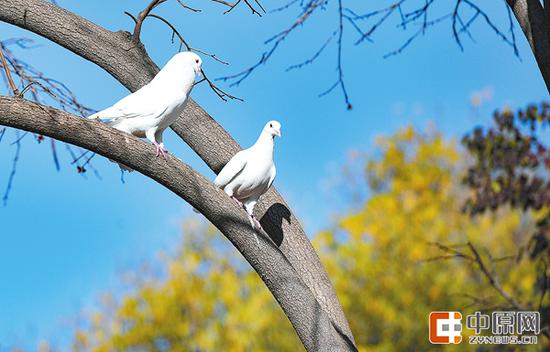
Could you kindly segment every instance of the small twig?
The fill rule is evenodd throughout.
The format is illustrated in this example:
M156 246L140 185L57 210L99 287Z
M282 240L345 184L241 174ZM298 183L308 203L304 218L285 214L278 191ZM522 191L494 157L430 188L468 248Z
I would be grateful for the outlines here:
M222 4L231 8L231 7L235 6L234 5L226 1L222 0L211 0L214 2Z
M380 27L380 25L386 21L387 19L394 11L403 1L403 0L398 3L392 5L382 10L380 10L361 16L357 16L354 18L350 18L351 20L356 19L364 19L372 16L373 15L386 12L374 25L355 42L355 45L357 45L364 41L365 39L369 39L376 29Z
M3 67L12 92L16 97L20 95L19 91L16 86L11 75L11 72L7 64L6 60L4 56L4 48L2 44L0 42L0 59Z
M3 198L3 205L7 207L7 203L11 189L12 189L13 181L15 176L21 148L21 145L19 137L19 131L15 129L16 137L17 137L16 150L12 163L12 168L9 176L7 185Z
M86 159L85 163L81 165L83 166L83 167L91 163L89 162L97 155L96 153L92 153L92 155Z
M491 20L488 15L475 4L468 0L460 0L467 4L483 18L488 26L494 31L497 36L501 38L504 42L510 45L514 50L515 54L518 54L515 41L515 35L512 35L512 41L503 33L500 30Z
M64 110L66 111L70 110L83 116L89 115L93 110L86 107L78 101L76 97L66 85L59 81L46 76L41 72L14 56L6 47L6 43L14 44L24 49L32 48L27 44L33 42L25 38L16 38L14 39L9 39L0 43L3 49L3 55L8 66L12 68L11 72L20 80L20 85L24 87L22 91L18 93L18 97L22 97L27 92L31 94L31 100L41 104L47 103L40 97L44 93L48 96ZM10 84L6 82L7 89L10 89Z
M511 40L515 55L519 58L520 57L518 48L516 42L515 32L514 27L514 20L510 6L509 7L507 3L503 3L506 8L508 17L509 25L509 31L511 35L512 40ZM550 9L545 6L545 10L548 12Z
M460 19L458 12L461 1L462 0L457 0L453 11L452 22L452 27L453 35L457 44L461 50L462 51L464 51L464 48L461 42L459 35L457 31L456 26L457 19ZM463 24L463 29L466 28Z
M257 14L260 18L263 15L247 0L238 0L233 4L227 3L229 2L223 1L213 0L213 1L224 4L225 5L229 7L230 8L223 13L227 14L237 7L238 4L242 1L246 4L253 14ZM265 10L258 0L254 0L255 2L264 13L266 12Z
M124 11L124 15L125 14L130 17L133 21L135 26L136 23L137 25L137 18L132 14L126 11Z
M50 141L51 141L51 145L52 155L56 171L60 171L60 166L59 159L57 153L55 141L55 139L51 138Z
M244 101L243 99L232 95L224 91L220 88L215 85L207 76L203 69L202 73L203 75L203 79L196 83L194 84L198 84L204 81L208 83L210 87L223 101L227 101L227 99L232 99L240 101Z
M516 309L520 310L523 308L515 300L515 299L506 292L502 287L495 273L490 272L486 266L479 253L472 243L468 241L468 246L474 256L476 262L481 271L487 279L491 285L506 301Z
M462 254L450 254L448 255L442 255L428 258L424 259L421 259L420 262L428 262L444 260L455 259L457 258L468 259L467 257Z
M285 39L297 28L302 26L310 17L315 11L319 7L324 3L324 0L311 0L305 10L291 26L285 30L278 33L265 41L264 44L268 44L273 43L270 49L264 52L255 64L240 72L232 75L216 78L216 81L220 80L223 81L234 80L229 86L237 86L254 72L258 68L263 65L266 64L281 43Z
M258 6L264 13L265 15L266 11L263 7L259 1L260 0L254 0L255 2Z
M82 152L80 156L77 157L72 159L71 165L75 164L76 163L81 159L87 154L91 151L87 150L83 152Z
M287 68L286 71L290 71L290 70L302 68L302 67L310 64L314 62L320 55L332 40L337 33L337 31L335 31L323 44L314 55L310 58L306 60L301 63L292 65Z
M447 14L440 17L422 24L422 27L418 30L412 35L397 49L388 53L383 56L384 59L401 53L420 35L425 33L426 28L430 27L443 21L452 16L452 14Z
M18 132L18 137L15 141L10 144L11 145L15 145L20 143L22 139L26 137L26 136L29 132L28 131L24 131L19 137L19 133Z
M161 21L165 24L172 30L173 34L177 36L181 43L185 46L188 51L193 51L202 54L211 58L225 65L228 65L228 63L218 58L215 54L211 54L195 48L190 45L183 37L179 31L167 20L161 16L151 13L146 16L150 17L155 18ZM224 101L231 99L242 101L244 100L228 93L224 91L213 83L207 76L203 69L202 71L204 79L200 81L195 83L195 85L203 81L207 81L211 89ZM126 12L125 13L133 19L135 18L132 15Z
M19 97L23 98L25 93L35 84L39 84L35 81L31 82L25 86L19 94Z
M135 19L136 25L135 23L134 31L132 37L134 42L138 43L140 40L140 35L143 23L146 18L154 8L155 8L159 5L167 1L168 0L152 0L144 10L139 13L137 18Z
M190 46L180 33L169 21L162 17L158 15L152 13L147 16L155 18L161 21L167 25L178 38L188 51L194 51L196 52L204 55L210 57L220 63L228 66L228 62L226 62L220 59L214 54L208 53Z
M346 90L344 78L342 59L342 41L344 29L343 20L343 11L342 0L338 0L339 8L339 31L337 45L338 43L337 50L337 58L338 82L343 93L345 102L347 106L347 110L352 110L352 105L350 102L347 90Z
M124 173L125 173L123 169L121 167L120 170L120 180L122 184L125 184L125 177Z
M224 14L227 14L231 12L241 1L242 0L238 0L233 4L229 4L229 9L224 12Z
M189 6L182 2L184 1L181 0L177 0L178 3L184 8L189 10L193 12L201 12L201 10L200 9L196 9Z
M273 13L282 11L287 9L293 5L294 4L298 2L300 0L291 0L291 1L284 5L280 7L274 9L269 12L272 13ZM217 0L212 0L215 1Z
M459 248L467 246L467 244L447 245L442 244L437 242L428 242L429 245L432 245L437 247L441 250L447 253L449 253L455 257L459 257L465 259L469 261L474 261L474 259L470 256L456 249L457 248Z

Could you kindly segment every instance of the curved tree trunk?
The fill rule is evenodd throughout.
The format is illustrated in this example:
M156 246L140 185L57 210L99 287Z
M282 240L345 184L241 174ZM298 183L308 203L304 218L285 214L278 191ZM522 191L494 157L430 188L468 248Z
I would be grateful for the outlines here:
M175 157L169 155L166 161L157 157L152 146L137 138L109 127L101 122L83 119L68 113L21 99L0 96L0 124L43 135L88 149L115 161L121 162L166 187L203 213L235 246L258 273L278 302L293 325L307 351L351 351L356 350L353 344L342 335L288 260L264 232L260 233L258 246L246 213L211 182Z
M103 68L131 91L135 91L151 80L158 71L157 67L148 56L142 44L133 42L128 32L111 32L61 8L42 0L0 0L0 20L29 30L47 38ZM350 349L355 349L354 339L333 287L317 255L299 222L277 191L273 189L264 195L256 210L264 228L313 295L321 308L327 314L339 335ZM225 164L240 148L227 132L197 104L191 100L180 118L172 127L175 132L205 161L213 171L218 172ZM263 260L269 254L257 249L246 258L250 261ZM264 273L260 270L258 274L263 278ZM246 249L237 247L242 253ZM194 206L200 211L200 207Z
M547 88L550 93L550 1L545 0L543 6L540 0L506 0L512 10L531 48L545 82Z

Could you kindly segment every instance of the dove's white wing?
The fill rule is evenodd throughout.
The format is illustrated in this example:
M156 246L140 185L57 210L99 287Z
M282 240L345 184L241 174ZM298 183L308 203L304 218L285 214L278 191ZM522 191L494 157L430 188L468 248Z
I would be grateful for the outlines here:
M245 167L247 163L248 157L248 150L242 150L235 155L223 168L215 179L214 182L215 185L221 188L225 187L228 184L238 175L242 172Z
M159 95L158 89L156 89L149 84L148 84L137 91L123 98L112 106L108 108L90 116L89 118L99 118L105 120L110 120L115 121L121 119L140 117L151 117L160 116L166 108L164 101Z
M265 193L271 186L276 176L276 169L274 164L273 164L271 169L270 172L268 184L264 192Z

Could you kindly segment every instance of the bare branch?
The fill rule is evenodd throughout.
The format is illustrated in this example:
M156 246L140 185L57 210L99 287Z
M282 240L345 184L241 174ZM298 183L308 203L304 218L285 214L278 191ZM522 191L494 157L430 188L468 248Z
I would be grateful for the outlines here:
M516 309L519 310L523 309L518 302L516 302L514 298L503 289L498 278L498 277L494 271L493 272L489 271L475 246L470 242L468 242L468 246L474 256L476 262L481 271L487 279L491 285L506 301Z
M342 0L338 0L339 10L338 12L339 16L339 25L337 31L338 35L337 44L337 64L338 80L334 84L334 85L324 92L318 96L323 96L329 93L338 86L340 87L344 97L345 102L347 106L347 110L352 110L352 104L350 103L348 94L345 86L343 69L342 58L342 39L344 31L344 27L343 23L344 17L343 11Z
M12 38L0 42L0 45L5 53L5 60L10 63L7 66L19 82L19 85L24 87L17 95L17 97L22 97L28 92L32 100L39 103L51 102L65 110L74 112L83 116L87 115L93 111L80 103L68 87L61 82L49 77L44 74L15 56L8 46L16 46L23 49L28 49L33 48L32 44L32 40L24 38ZM53 140L50 146L54 164L56 171L60 169L59 161ZM29 134L25 132L18 134L19 136L12 145L18 144ZM8 191L13 183L14 172L12 172L8 182ZM38 143L42 142L44 136L38 135L34 137ZM7 89L11 90L10 83L9 85L6 79Z
M492 22L487 13L480 9L477 5L473 3L469 0L460 0L467 4L473 9L484 19L486 23L495 33L499 37L506 43L510 45L514 49L514 53L518 55L518 52L515 41L515 37L512 30L512 39L510 39Z
M6 206L8 201L9 195L12 189L14 179L19 159L21 147L20 139L19 135L19 131L16 130L16 139L15 146L16 144L16 149L12 163L12 167L8 180L7 186L2 199L3 201L3 205Z
M237 7L237 5L243 1L248 7L251 10L252 14L256 14L260 17L262 17L262 14L247 0L238 0L233 4L231 4L225 1L216 0L212 0L214 1L229 6L229 9L224 12L224 14L228 14L229 13ZM265 14L265 10L262 6L258 0L254 0L257 5L259 6L260 10L264 12Z
M224 101L227 101L227 99L233 99L241 101L245 101L243 99L239 98L228 93L224 91L214 84L208 77L204 71L202 71L203 77L204 78L200 81L195 83L195 85L205 81L209 84L209 86L214 93L221 99Z
M173 34L177 36L181 43L181 44L185 46L188 51L193 51L204 55L210 57L220 63L226 65L230 64L229 63L220 59L214 54L208 53L199 49L190 46L180 33L169 21L162 17L158 15L152 13L147 16L151 17L156 18L164 23L172 30ZM181 45L180 47L180 52L181 50Z
M214 2L222 4L229 7L233 7L235 5L233 4L232 4L226 1L222 0L211 0Z
M33 101L43 104L47 103L48 99L66 111L70 111L85 116L91 114L94 110L87 107L79 101L71 90L63 83L53 78L47 76L43 73L15 56L12 51L7 47L10 45L16 45L20 48L29 49L32 42L30 39L19 38L15 38L0 42L0 47L5 55L3 56L9 64L5 67L10 67L9 71L12 71L13 75L19 80L19 86L25 87L16 95L21 98L28 92L30 93ZM9 90L12 84L16 86L10 74L11 82L8 88Z
M287 9L299 1L301 0L291 0L291 1L284 5L280 7L274 9L269 12L272 13L273 13L282 11ZM214 0L212 1L216 1L218 0Z
M55 140L52 138L50 138L51 144L52 155L54 163L55 166L57 171L60 171L60 165L56 147Z
M201 10L200 9L196 9L189 6L182 2L184 1L181 0L177 0L178 3L184 8L189 10L193 12L201 12Z
M301 26L316 12L321 9L327 9L329 5L336 4L336 9L341 23L335 31L339 39L338 43L342 43L341 35L344 31L344 24L353 28L353 32L360 36L353 42L357 45L367 42L373 42L373 36L383 25L388 23L393 15L398 15L400 20L397 27L407 30L411 27L415 27L409 36L397 49L385 54L384 58L399 54L411 45L415 39L425 34L430 27L450 19L452 35L460 49L464 49L461 37L463 33L473 40L473 36L469 28L477 19L482 19L489 28L501 39L513 48L515 55L519 57L513 21L510 21L511 17L508 13L509 20L508 32L500 29L483 9L471 0L455 0L449 12L441 15L439 9L431 9L437 4L443 3L432 0L427 0L415 2L406 0L397 0L385 7L361 14L348 7L343 7L342 1L314 0L301 1L291 0L285 4L270 11L271 13L288 10L295 5L301 10L297 20L292 23L287 29L278 33L263 43L270 45L253 65L235 74L221 77L217 80L230 81L230 86L237 86L250 76L255 71L269 61L277 49L280 49L282 42L292 33L296 27ZM337 81L319 96L323 96L339 88L342 92L348 110L351 106L343 77L343 70L341 64L343 60L342 47L337 44ZM291 65L287 70L300 68L312 63L325 49L331 40L327 39L323 45L316 51L312 58L306 60L300 64ZM413 10L404 11L404 5L413 3ZM472 10L474 13L465 20L464 11ZM435 19L430 18L430 13L439 13Z
M135 20L136 23L134 29L132 37L134 42L137 43L140 41L140 35L142 26L144 21L147 17L151 11L159 5L167 1L168 0L152 0L145 9L140 12Z
M292 65L287 68L286 71L290 71L290 70L302 68L302 67L310 64L314 62L320 55L338 32L336 30L324 43L312 57L306 60L301 63Z
M221 60L217 58L215 54L210 54L198 49L191 47L183 37L177 30L169 21L162 17L151 13L147 16L155 18L160 20L168 26L179 39L181 43L185 46L188 51L194 51L206 55L223 64L228 65L228 63ZM233 99L243 101L243 99L237 97L226 92L217 86L207 77L206 72L202 69L203 77L204 77L203 81L207 81L212 91L217 95L224 101L226 101L229 99ZM196 85L202 81L195 83Z
M282 41L286 39L296 28L303 25L314 11L318 7L326 0L310 0L306 8L294 23L287 29L277 34L265 41L265 45L274 42L271 48L263 53L260 58L255 64L244 70L236 74L218 78L216 80L226 81L231 80L235 80L229 86L237 86L260 66L268 62L268 61Z
M0 58L2 66L4 70L10 87L14 96L19 96L19 92L15 84L11 75L11 71L8 66L5 58L3 53L4 49L3 45L0 42Z

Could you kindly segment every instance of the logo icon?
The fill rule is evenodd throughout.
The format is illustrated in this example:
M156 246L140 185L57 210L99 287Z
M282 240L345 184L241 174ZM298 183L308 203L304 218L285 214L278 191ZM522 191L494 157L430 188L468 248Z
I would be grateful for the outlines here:
M461 334L462 328L462 322L461 324L462 315L458 312L448 311L446 312L431 312L429 316L429 341L433 344L459 344L462 340Z

